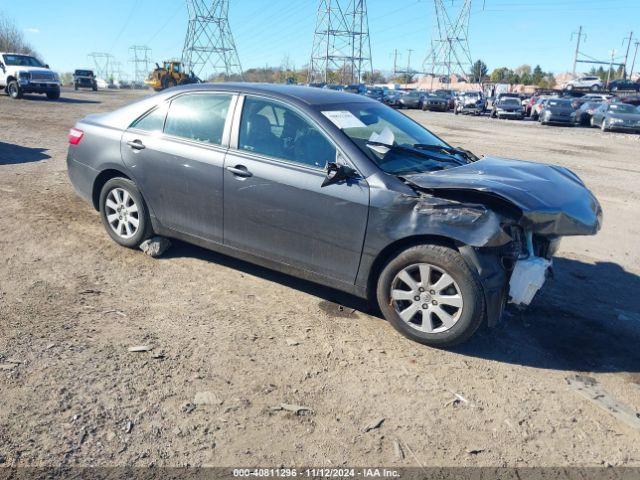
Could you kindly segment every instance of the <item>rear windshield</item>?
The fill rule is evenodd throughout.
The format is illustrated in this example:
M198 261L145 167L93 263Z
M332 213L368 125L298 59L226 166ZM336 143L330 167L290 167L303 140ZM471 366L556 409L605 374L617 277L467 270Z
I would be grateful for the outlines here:
M10 66L16 66L39 67L45 66L38 60L34 57L25 55L19 55L5 54L3 56L5 65Z

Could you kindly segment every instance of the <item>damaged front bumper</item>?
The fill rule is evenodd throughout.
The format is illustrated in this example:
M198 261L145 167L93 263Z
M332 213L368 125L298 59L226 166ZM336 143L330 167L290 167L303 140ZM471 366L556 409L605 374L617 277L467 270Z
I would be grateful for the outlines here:
M565 168L528 162L486 157L476 162L428 174L409 175L403 178L422 196L413 204L412 222L413 229L456 240L459 249L469 264L474 266L483 284L489 326L497 324L507 300L519 306L527 306L544 283L551 265L551 259L557 250L561 237L573 235L592 235L598 232L602 223L602 210L597 200L576 175Z

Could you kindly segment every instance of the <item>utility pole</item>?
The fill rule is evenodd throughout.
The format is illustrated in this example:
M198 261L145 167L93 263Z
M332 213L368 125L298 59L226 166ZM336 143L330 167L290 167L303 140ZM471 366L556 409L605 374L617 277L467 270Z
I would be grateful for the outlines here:
M623 74L623 78L626 79L627 77L627 62L630 50L630 47L633 40L633 31L631 31L629 36L627 39L623 40L623 47L626 40L627 44L627 47L625 56Z
M221 74L227 77L236 74L242 76L242 68L228 19L229 0L186 0L189 16L188 28L182 55L182 60L186 69L199 76L204 75L208 77Z
M575 35L577 35L577 43L574 56L573 68L572 73L574 78L576 76L576 72L579 53L580 51L580 47L583 36L586 42L586 34L583 35L582 30L583 26L579 26L579 28L578 32L573 32L571 38L572 40Z
M633 76L636 58L637 57L638 49L640 45L640 41L636 41L635 44L635 51L631 68L630 77L631 79Z
M411 75L411 55L414 50L412 49L407 49L408 55L407 70L407 74L408 76Z
M393 76L395 77L397 74L397 68L398 50L396 49L394 49L393 56Z
M614 63L614 59L616 51L614 48L611 52L611 58L608 71L607 74L607 79L606 86L608 87L610 80L612 68Z

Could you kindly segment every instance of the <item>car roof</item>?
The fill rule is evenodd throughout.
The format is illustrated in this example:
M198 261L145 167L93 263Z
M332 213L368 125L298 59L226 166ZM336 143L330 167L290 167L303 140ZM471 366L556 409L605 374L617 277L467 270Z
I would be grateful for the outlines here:
M329 89L294 85L239 82L226 82L224 83L215 83L193 84L172 88L166 91L174 94L183 91L197 90L198 91L229 91L250 94L265 94L277 97L283 99L295 100L308 105L321 105L348 102L376 102L363 96Z

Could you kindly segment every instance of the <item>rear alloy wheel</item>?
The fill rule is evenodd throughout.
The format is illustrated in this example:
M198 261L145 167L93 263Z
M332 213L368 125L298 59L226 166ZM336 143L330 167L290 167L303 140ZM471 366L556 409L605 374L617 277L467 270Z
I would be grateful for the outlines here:
M480 325L484 317L484 301L483 290L476 273L471 270L458 252L450 248L434 245L419 245L407 249L391 260L383 270L379 278L377 288L377 297L378 303L385 317L402 334L418 342L435 347L449 347L460 343L470 338Z
M20 99L23 97L23 93L17 81L13 80L13 81L9 82L6 88L7 94L13 99Z
M133 182L124 178L115 178L108 181L102 189L100 197L100 211L104 227L113 240L125 247L136 248L145 240L151 236L151 226L147 209L143 199Z

